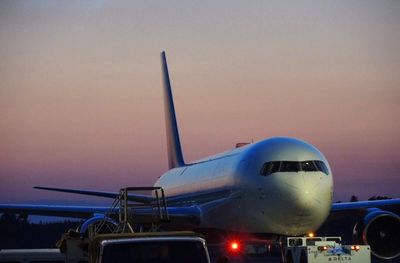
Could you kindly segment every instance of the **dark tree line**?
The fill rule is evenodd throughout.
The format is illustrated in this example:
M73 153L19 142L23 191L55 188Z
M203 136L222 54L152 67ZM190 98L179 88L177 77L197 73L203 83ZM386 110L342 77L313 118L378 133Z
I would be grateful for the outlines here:
M56 243L64 232L71 228L76 228L81 222L74 221L52 222L29 223L26 217L6 213L1 215L0 220L0 249L27 248L54 248Z

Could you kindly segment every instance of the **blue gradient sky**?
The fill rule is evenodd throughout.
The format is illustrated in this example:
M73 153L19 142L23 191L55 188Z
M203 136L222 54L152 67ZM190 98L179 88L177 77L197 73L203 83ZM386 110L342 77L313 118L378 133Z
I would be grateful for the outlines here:
M39 185L106 190L116 190L123 186L150 185L167 169L159 57L160 50L167 50L183 149L187 160L193 160L232 148L236 142L256 140L276 136L291 136L306 140L320 149L330 161L335 176L335 199L348 200L353 193L363 199L377 194L400 197L400 120L400 1L220 1L117 1L39 1L0 1L0 202L17 202L51 200L92 201L84 197L33 190L32 185Z

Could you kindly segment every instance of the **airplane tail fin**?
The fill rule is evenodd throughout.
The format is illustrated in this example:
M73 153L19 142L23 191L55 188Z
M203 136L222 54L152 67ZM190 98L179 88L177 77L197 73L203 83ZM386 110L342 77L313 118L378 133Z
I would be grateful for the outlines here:
M165 113L166 130L167 138L167 145L169 168L171 169L176 167L180 167L185 165L182 153L177 123L173 100L171 87L168 70L165 52L164 50L161 54L161 60L163 80L164 109Z

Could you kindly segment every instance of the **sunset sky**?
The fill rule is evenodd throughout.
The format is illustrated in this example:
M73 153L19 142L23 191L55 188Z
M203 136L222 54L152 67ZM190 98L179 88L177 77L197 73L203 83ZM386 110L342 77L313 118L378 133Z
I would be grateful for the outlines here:
M167 168L167 161L161 86L160 52L166 49L185 160L191 161L232 148L238 142L256 141L275 136L289 136L306 140L322 151L328 159L333 170L335 185L335 200L347 201L353 193L362 199L378 195L400 196L400 1L103 1L55 1L51 0L15 1L0 1L0 203L17 202L54 202L68 200L72 202L96 202L85 197L34 190L35 185L115 191L124 186L152 185Z

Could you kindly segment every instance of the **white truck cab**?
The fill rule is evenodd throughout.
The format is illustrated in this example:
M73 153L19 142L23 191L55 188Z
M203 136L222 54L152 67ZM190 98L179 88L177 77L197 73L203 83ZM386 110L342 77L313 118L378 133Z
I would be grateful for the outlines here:
M89 247L90 263L127 263L134 262L183 263L189 262L198 263L210 263L208 252L204 238L199 235L192 232L152 232L154 233L115 234L98 235L91 243Z
M314 263L337 262L369 263L371 262L370 246L366 245L341 245L341 237L288 237L286 240L284 259L285 263Z

